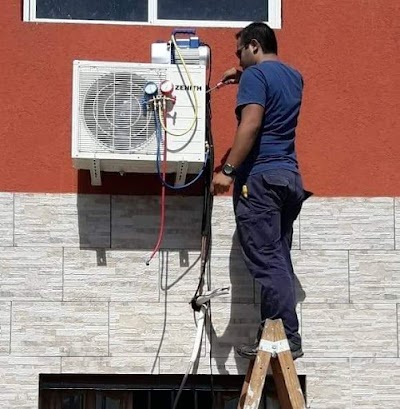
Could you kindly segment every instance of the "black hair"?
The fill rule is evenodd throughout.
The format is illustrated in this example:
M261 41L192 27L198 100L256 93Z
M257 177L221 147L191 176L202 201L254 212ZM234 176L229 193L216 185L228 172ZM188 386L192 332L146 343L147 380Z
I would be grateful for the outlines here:
M276 37L274 32L267 24L260 22L254 22L244 28L236 34L236 39L240 39L242 45L247 46L253 38L259 42L264 53L271 53L278 54L278 49Z

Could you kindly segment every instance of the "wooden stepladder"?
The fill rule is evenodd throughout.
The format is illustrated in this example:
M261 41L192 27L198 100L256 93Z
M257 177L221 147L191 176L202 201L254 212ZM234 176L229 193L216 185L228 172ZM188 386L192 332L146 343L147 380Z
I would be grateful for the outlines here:
M258 409L261 400L268 369L271 363L271 369L277 392L281 409L306 409L306 404L294 364L291 353L282 322L282 320L267 320L264 327L257 354L256 359L250 362L239 400L238 409Z

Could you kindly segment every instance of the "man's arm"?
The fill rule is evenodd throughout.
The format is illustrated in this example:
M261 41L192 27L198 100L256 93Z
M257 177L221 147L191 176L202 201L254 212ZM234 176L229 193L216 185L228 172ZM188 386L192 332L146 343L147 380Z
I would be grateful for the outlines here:
M243 162L251 150L257 138L264 116L264 107L257 104L249 104L242 107L241 120L236 132L233 145L227 159L227 163L228 163L236 168ZM232 177L228 176L221 172L219 172L214 177L211 186L211 193L215 195L227 192L234 180Z
M258 136L262 123L264 115L264 107L257 104L250 104L243 107L241 113L241 119L235 135L234 142L226 162L237 168L240 166L250 152Z
M233 67L224 72L220 81L226 84L238 84L240 80L242 73L242 71L238 70L239 69Z

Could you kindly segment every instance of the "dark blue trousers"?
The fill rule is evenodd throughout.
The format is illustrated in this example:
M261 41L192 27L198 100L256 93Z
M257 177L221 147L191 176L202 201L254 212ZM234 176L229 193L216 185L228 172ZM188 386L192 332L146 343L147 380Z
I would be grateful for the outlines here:
M290 252L292 244L293 224L299 214L303 202L311 194L304 190L300 174L287 170L279 169L249 176L244 180L236 179L233 197L238 236L248 270L257 282L261 284L261 320L281 318L283 322L288 339L294 344L301 345L298 320L296 312L295 279ZM247 198L243 187L245 183L247 190Z

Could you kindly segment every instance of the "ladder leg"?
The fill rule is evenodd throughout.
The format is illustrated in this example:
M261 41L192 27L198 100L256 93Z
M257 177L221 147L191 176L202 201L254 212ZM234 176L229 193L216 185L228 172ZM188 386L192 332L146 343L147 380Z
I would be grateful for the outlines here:
M305 401L290 350L286 350L284 351L278 352L276 358L272 359L271 365L272 367L272 371L279 399L282 409L306 409ZM275 342L286 340L286 336L283 325L281 320L277 320L274 322L275 330Z
M243 409L250 381L254 365L255 360L251 360L249 364L247 372L245 378L242 388L241 392L237 409Z
M283 325L282 320L278 320L267 320L261 338L257 355L255 360L250 362L239 400L238 409L258 409L263 392L266 376L270 362L280 404L282 409L306 409L305 401L291 353Z
M257 355L253 363L250 363L248 372L245 383L242 390L241 399L239 402L238 409L258 409L261 399L264 387L266 377L271 358L271 353L259 348ZM267 320L265 324L261 339L267 342L274 342L274 337L273 326L269 324L273 321ZM244 396L243 390L247 391ZM249 369L251 365L253 369ZM250 375L250 379L248 379L248 375ZM242 403L242 399L244 399L243 405Z

